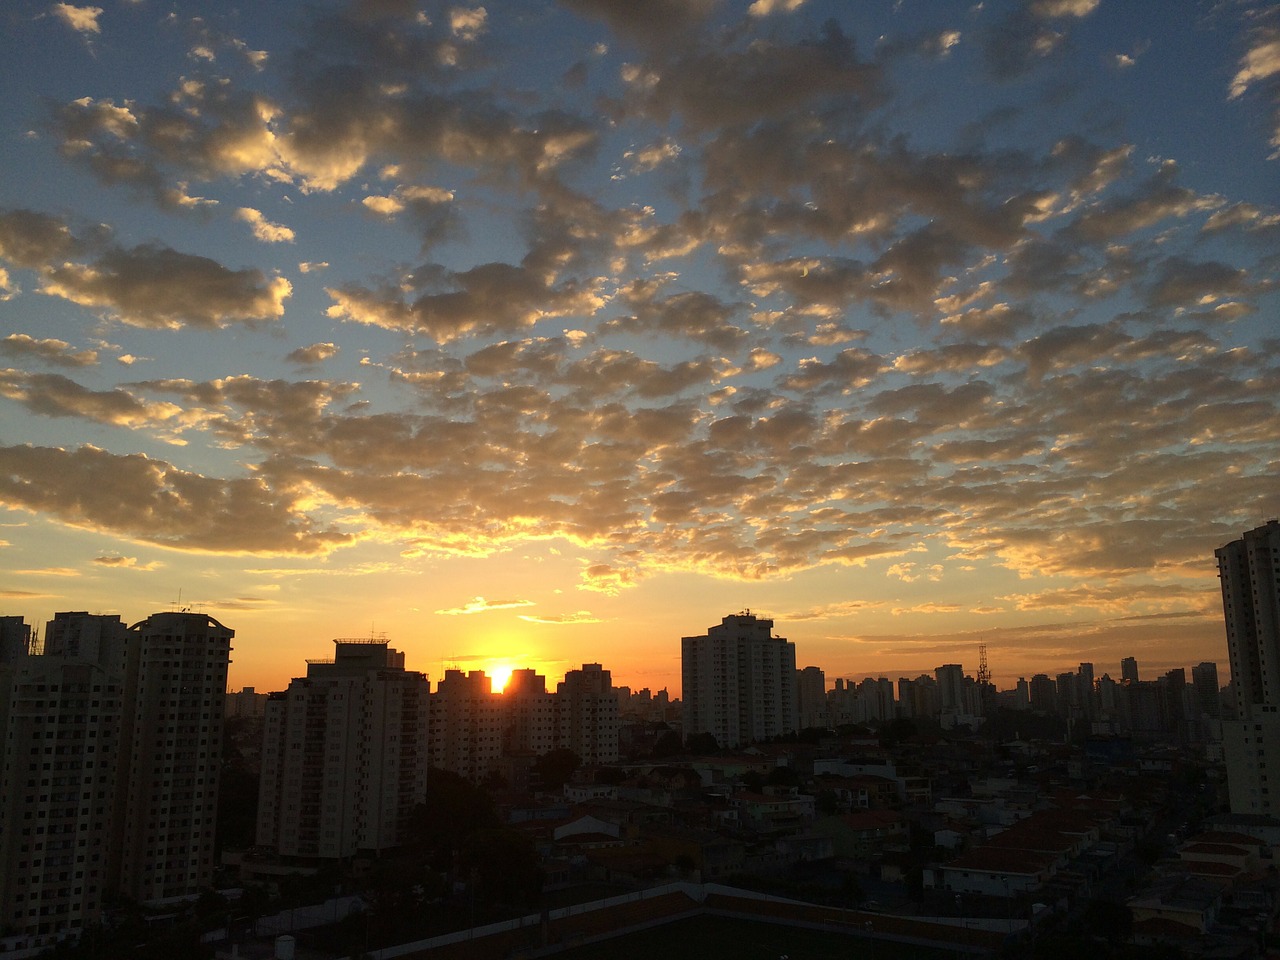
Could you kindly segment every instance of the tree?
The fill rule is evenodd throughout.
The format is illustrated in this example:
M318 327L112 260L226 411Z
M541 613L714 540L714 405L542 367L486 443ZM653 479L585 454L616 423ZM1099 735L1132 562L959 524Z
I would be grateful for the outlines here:
M460 849L459 866L478 882L477 899L483 902L530 905L536 902L541 892L542 876L538 864L538 856L532 842L524 835L508 827L479 829L467 837Z
M429 770L424 801L411 812L407 831L409 842L439 867L447 867L459 840L477 830L497 827L500 822L492 801L487 793L456 774L437 768Z
M880 729L880 743L882 747L888 748L896 745L918 734L918 727L910 718L895 718L882 725Z
M661 734L656 741L652 750L652 756L656 759L668 757L678 754L683 750L683 744L679 735L675 732L668 729Z
M797 787L801 786L801 780L797 772L789 766L776 766L769 771L764 781L766 785L774 786Z
M709 732L704 731L690 735L685 743L690 754L699 755L716 755L720 753L720 747L714 735Z
M565 748L557 748L537 758L533 766L533 773L540 781L546 791L559 792L581 765L581 759L572 750Z

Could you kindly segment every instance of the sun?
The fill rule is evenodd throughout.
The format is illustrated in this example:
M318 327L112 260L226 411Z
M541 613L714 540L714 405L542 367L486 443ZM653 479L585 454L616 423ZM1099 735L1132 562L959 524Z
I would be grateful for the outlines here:
M502 692L510 678L514 668L508 664L502 663L491 665L486 672L491 681L492 690L496 693Z

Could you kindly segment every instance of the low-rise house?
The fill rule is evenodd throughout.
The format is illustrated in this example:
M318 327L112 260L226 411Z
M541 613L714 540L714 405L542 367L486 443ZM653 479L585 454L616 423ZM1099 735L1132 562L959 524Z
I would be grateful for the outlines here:
M801 794L794 788L766 787L764 794L744 790L733 793L730 798L730 805L737 810L739 823L746 828L765 833L795 832L813 820L815 812L815 797Z
M696 870L701 882L713 882L741 872L745 858L745 845L740 841L725 837L713 831L671 826L655 826L644 829L643 836L649 850L680 870Z
M1131 912L1136 931L1144 921L1154 920L1177 924L1202 935L1215 923L1221 905L1222 887L1194 876L1165 876L1143 892L1129 899L1127 904Z
M590 782L571 782L564 784L563 793L566 800L572 804L578 804L596 800L613 800L618 798L618 786L610 784Z
M899 812L887 810L863 810L846 814L821 818L814 823L813 830L831 839L835 856L859 859L873 859L883 855L887 848L906 846L909 842L909 826L907 821Z
M1236 875L1256 868L1259 862L1255 853L1248 847L1227 843L1207 842L1200 840L1192 840L1181 845L1178 851L1179 858L1185 863L1190 865L1213 864L1231 869Z
M1010 899L1041 890L1056 874L1058 858L1053 854L1022 850L1001 849L985 846L972 849L951 862L935 866L925 871L925 885L959 894L973 894Z

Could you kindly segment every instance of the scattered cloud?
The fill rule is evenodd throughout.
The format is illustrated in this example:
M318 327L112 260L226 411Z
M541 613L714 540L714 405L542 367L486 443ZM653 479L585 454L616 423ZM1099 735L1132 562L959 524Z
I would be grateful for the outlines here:
M95 366L99 360L98 352L94 350L74 350L67 341L51 338L36 339L26 334L10 334L0 341L0 354L17 359L34 359L49 365L73 368Z
M236 211L236 219L249 224L256 239L265 243L292 243L295 239L295 233L291 228L267 221L261 212L253 208L243 207Z
M290 362L302 365L315 365L331 359L339 353L339 349L334 342L321 342L298 348L290 352L286 358Z
M162 568L163 564L158 561L153 561L141 564L136 557L113 555L105 555L93 558L92 562L101 566L117 569L127 569L148 572Z
M591 624L603 622L603 620L587 611L576 611L578 612L558 615L518 615L520 619L528 622L553 625L566 625Z
M520 608L534 605L532 601L522 600L501 600L489 601L482 597L477 596L460 607L440 609L433 611L438 615L454 616L461 615L469 615L499 610Z
M60 20L72 29L83 34L99 34L102 30L98 21L104 11L102 7L90 6L79 7L69 4L60 2L52 5L52 12Z

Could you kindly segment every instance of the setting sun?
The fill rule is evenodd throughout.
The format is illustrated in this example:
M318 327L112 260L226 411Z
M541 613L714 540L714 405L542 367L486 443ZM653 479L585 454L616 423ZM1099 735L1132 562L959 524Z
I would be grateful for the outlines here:
M487 675L490 676L492 689L495 693L499 693L503 691L513 672L513 668L510 664L504 663L491 665L486 671Z

